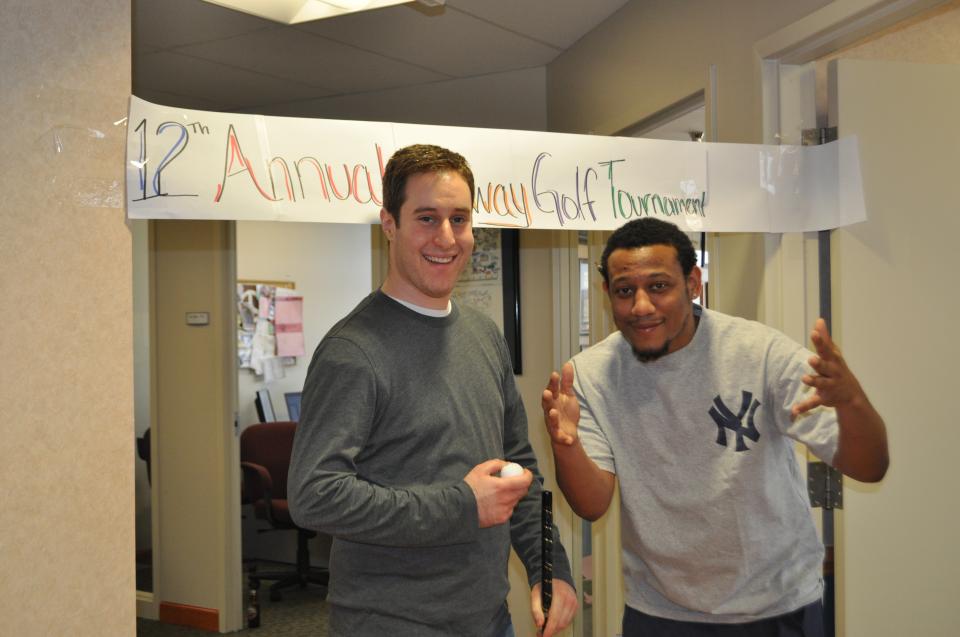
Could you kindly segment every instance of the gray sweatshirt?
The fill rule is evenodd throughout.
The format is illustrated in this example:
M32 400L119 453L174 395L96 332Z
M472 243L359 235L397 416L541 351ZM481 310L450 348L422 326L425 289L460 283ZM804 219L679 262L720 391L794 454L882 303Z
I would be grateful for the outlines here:
M761 324L703 309L694 338L687 346L652 362L637 362L627 341L619 331L575 357L575 388L581 405L580 436L585 450L601 469L617 475L620 490L625 600L627 605L648 614L677 620L710 623L743 623L790 612L822 597L821 567L824 553L813 523L805 483L796 459L794 441L802 442L824 461L831 461L837 449L838 429L835 410L823 407L792 420L790 407L806 394L802 380L810 353L782 334Z
M475 310L455 305L449 317L437 318L418 314L377 291L368 296L327 334L315 352L306 379L289 480L290 513L298 524L333 536L329 598L333 605L377 615L371 634L393 624L403 635L418 623L465 636L488 625L502 608L508 591L507 564L511 543L525 566L531 585L540 578L540 475L527 436L526 414L514 379L505 342L493 322ZM500 457L526 466L538 477L508 524L479 530L475 497L463 478L477 463ZM554 576L572 583L567 561L555 531Z

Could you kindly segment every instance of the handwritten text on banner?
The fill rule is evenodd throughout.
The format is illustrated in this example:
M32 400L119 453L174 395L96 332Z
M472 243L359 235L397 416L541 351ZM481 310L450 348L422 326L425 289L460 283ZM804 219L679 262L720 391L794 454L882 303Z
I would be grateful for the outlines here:
M661 217L691 231L781 232L818 230L843 226L866 219L855 138L815 147L680 142L524 131L227 114L159 106L131 97L127 150L127 209L129 218L269 220L376 224L382 202L381 179L384 166L395 149L414 143L435 143L462 153L471 164L476 180L474 223L478 226L515 228L612 229L637 216Z

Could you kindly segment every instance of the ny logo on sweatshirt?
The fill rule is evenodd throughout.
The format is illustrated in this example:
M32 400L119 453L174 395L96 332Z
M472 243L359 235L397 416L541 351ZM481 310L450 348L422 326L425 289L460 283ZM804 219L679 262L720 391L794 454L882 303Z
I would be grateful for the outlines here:
M736 436L736 452L744 451L749 449L744 442L744 436L755 442L759 440L760 435L754 424L754 414L760 403L753 396L751 392L743 390L741 403L739 411L736 415L726 406L719 395L714 398L713 405L708 412L718 426L717 444L727 447L727 429L732 430ZM746 427L743 423L746 415Z

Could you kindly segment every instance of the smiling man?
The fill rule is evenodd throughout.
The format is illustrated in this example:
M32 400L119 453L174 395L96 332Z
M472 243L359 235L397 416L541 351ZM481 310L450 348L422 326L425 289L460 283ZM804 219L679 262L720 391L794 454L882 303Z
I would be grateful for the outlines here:
M571 622L577 603L567 561L554 527L554 598L546 626L540 604L540 479L536 461L527 437L527 422L503 336L492 321L476 311L452 302L450 297L461 271L470 261L474 243L471 222L474 186L473 174L462 156L437 146L417 145L398 150L387 164L383 180L382 230L390 243L389 272L384 284L329 331L315 352L305 383L288 487L292 518L300 525L333 536L330 560L330 634L336 637L380 637L384 635L510 637L515 633L505 602L508 590L507 565L511 543L528 571L533 619L548 637ZM509 460L525 467L521 475L502 478L496 475Z
M600 268L618 331L575 357L549 380L541 402L556 461L558 483L576 513L594 521L607 511L617 481L620 489L623 566L625 585L624 637L819 637L823 635L821 570L824 552L813 525L792 441L804 442L813 453L855 479L869 482L882 480L888 461L885 427L820 319L812 335L816 356L764 325L699 308L693 302L701 292L701 278L690 239L672 224L646 217L621 226L608 240Z

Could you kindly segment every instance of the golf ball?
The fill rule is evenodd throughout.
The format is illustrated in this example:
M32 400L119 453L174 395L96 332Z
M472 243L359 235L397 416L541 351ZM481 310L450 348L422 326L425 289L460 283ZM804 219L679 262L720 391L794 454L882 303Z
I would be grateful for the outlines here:
M500 477L511 477L521 475L523 472L523 468L519 464L511 462L507 464L501 469L500 473Z

